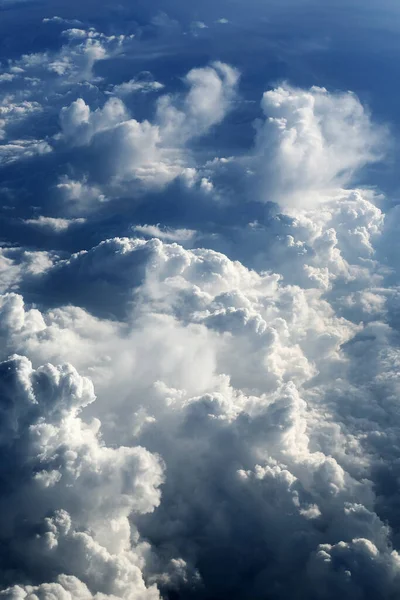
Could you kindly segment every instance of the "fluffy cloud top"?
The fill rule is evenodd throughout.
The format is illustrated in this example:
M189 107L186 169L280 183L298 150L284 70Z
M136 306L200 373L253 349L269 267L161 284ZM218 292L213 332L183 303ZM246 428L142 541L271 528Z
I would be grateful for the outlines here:
M162 481L162 470L158 459L142 448L108 448L102 443L99 432L100 422L95 419L88 423L82 422L79 412L95 400L92 384L69 365L55 367L49 364L34 371L28 358L15 356L1 364L1 444L3 460L0 477L3 483L1 519L2 559L4 566L1 577L3 584L10 580L16 565L19 580L35 579L45 562L54 573L74 572L100 592L134 598L159 597L154 589L147 592L140 573L140 559L130 547L129 514L152 511L159 502L158 487ZM26 597L19 586L2 593L6 597ZM73 577L61 580L74 585L88 595L88 589ZM39 586L39 594L50 593L51 586ZM54 585L55 594L61 594L63 585ZM29 548L24 561L21 554L25 545ZM34 589L27 587L27 597Z
M222 63L215 63L210 67L191 70L184 80L189 89L186 95L182 97L161 96L157 104L156 122L151 123L147 120L140 122L130 117L124 103L117 97L110 98L103 107L92 111L81 97L61 110L60 121L63 139L74 146L90 146L102 167L99 175L104 179L105 171L112 182L136 181L147 187L166 185L179 176L191 179L191 173L183 154L184 147L191 139L204 135L215 125L219 123L231 109L239 74L232 68ZM94 179L98 173L93 172Z
M307 206L311 203L319 202L325 196L330 194L338 188L349 183L355 172L369 163L379 160L382 156L385 140L385 130L372 124L368 114L355 95L349 92L329 94L325 88L314 87L307 91L290 87L286 85L264 93L261 105L266 118L264 122L260 121L257 128L256 153L261 156L263 164L261 168L265 171L265 200L274 200L285 206Z

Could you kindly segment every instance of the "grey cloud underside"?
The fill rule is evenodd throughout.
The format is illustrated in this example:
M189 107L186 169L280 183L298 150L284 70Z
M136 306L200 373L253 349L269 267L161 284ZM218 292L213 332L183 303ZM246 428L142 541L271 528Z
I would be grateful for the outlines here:
M73 16L59 1L51 13L33 4L27 13L54 42L7 57L0 73L0 189L1 198L0 303L0 597L10 600L338 600L397 600L400 596L399 441L400 437L399 378L400 355L397 209L376 187L361 184L364 172L391 151L389 128L377 123L354 93L279 84L247 103L246 72L222 60L193 60L203 38L235 26L235 10L224 13L207 4L208 14L187 18L184 7L164 14L155 3L146 22L146 7L138 4L136 26L127 26L130 7L115 7L111 26L99 28L105 7L91 20L80 8ZM139 58L151 50L154 64L185 46L190 64L175 77ZM16 16L22 7L8 2L0 10ZM244 128L247 134L239 149L235 134Z

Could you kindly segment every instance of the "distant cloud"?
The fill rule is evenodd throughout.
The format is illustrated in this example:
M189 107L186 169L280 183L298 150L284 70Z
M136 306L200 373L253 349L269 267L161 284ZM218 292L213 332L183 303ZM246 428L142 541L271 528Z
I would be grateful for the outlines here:
M169 242L173 242L184 243L192 240L196 233L194 230L186 229L174 229L166 227L162 227L158 224L159 225L138 225L133 227L133 230L140 234L144 234L148 237L156 237L162 240Z
M191 24L193 28L201 29L205 29L209 27L204 23L205 22L200 21L195 21Z
M71 219L56 218L52 217L40 216L38 218L32 219L27 219L24 221L26 224L46 230L52 231L56 233L65 231L72 226L81 224L85 222L85 219L81 218Z
M69 25L80 26L84 24L80 21L76 19L65 19L61 17L57 16L54 16L49 18L50 17L43 18L43 23L54 23L62 25Z
M26 140L11 140L6 144L0 145L0 164L9 164L19 160L33 157L39 155L47 154L52 152L52 148L46 140Z
M190 25L190 30L193 36L195 36L199 35L199 32L203 31L207 29L208 29L208 25L202 21L193 21Z
M157 92L163 89L164 85L156 81L144 81L132 79L130 81L117 85L113 87L112 92L114 94L123 96L134 93L142 93Z

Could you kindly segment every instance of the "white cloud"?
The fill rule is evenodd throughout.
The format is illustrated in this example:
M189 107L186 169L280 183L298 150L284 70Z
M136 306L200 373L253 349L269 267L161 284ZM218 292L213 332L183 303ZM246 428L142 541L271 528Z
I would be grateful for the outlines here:
M3 292L12 289L16 289L23 276L28 277L32 275L37 275L46 271L52 264L52 254L44 251L29 251L22 248L1 248L0 253L0 266L1 280L0 291Z
M179 99L176 106L173 99L168 96L161 97L158 102L158 119L163 137L167 142L177 138L184 142L194 137L205 134L211 127L221 122L227 113L232 107L232 103L235 97L239 74L236 69L220 62L214 62L210 67L194 69L187 74L184 80L189 89L180 106Z
M56 23L62 25L66 24L69 25L81 26L82 22L76 19L66 19L58 16L54 16L52 17L46 17L42 19L43 23Z
M5 140L4 144L0 145L0 164L4 164L11 163L22 158L48 153L53 150L46 140L29 139L10 139L8 132L16 127L23 125L26 120L30 117L43 111L42 105L35 101L22 100L21 102L15 101L14 95L5 95L0 102L0 140Z
M183 243L191 241L195 235L196 231L188 229L175 229L166 227L162 227L158 224L159 225L138 225L133 227L133 230L140 234L143 234L147 237L156 237L162 240L169 242L174 242Z
M200 567L199 578L210 594L223 595L232 584L238 588L238 597L261 598L271 577L283 583L282 594L288 594L295 581L286 574L293 572L305 596L316 585L322 590L342 584L322 556L334 556L337 548L364 553L363 547L381 557L371 567L382 588L392 592L398 577L398 565L390 547L390 531L379 516L379 502L374 493L374 469L392 452L390 443L400 424L392 413L392 429L377 438L392 402L380 414L371 386L397 385L390 377L393 363L391 333L387 326L373 325L365 330L337 316L316 285L308 290L282 284L276 275L256 273L218 253L207 250L185 250L176 244L125 239L111 240L59 264L49 271L53 282L42 281L41 297L58 288L66 299L95 311L102 302L108 310L125 304L127 318L119 323L93 317L81 309L68 307L40 312L25 307L18 295L4 297L1 320L8 347L17 347L40 364L46 356L59 362L69 358L94 379L99 399L85 410L101 416L106 438L119 445L133 435L148 449L161 455L166 464L166 478L158 511L137 521L139 531L155 545L149 552L149 578L161 587L185 588L184 576L175 585L167 575L171 560L183 559L189 570ZM80 566L74 561L72 573L94 593L97 589L124 599L131 593L117 577L143 581L139 571L123 570L110 584L108 553L97 546L116 542L122 534L97 533L95 542L68 523L72 513L66 504L46 522L45 534L57 550L53 550L59 574L66 571L72 547ZM336 224L368 221L380 228L380 215L357 193L329 208ZM350 599L357 589L364 590L364 565L348 556L345 565L351 576L345 592ZM61 485L52 466L41 479L49 487ZM314 234L318 240L318 228L326 217L318 210L314 218ZM86 572L87 552L99 569ZM218 556L224 558L215 578L213 565ZM258 576L251 581L245 577L251 564ZM311 228L312 212L298 229ZM322 251L319 259L335 271ZM358 430L356 418L363 419L362 434ZM89 490L80 502L90 502ZM368 389L368 400L359 402ZM390 563L390 574L381 565ZM252 545L261 550L249 554ZM115 454L112 465L117 476Z
M195 21L191 23L194 28L203 29L207 28L207 26L204 22L200 21Z
M222 62L193 69L183 78L184 92L155 99L150 121L136 115L136 104L113 96L154 89L153 78L123 70L131 36L106 35L71 22L59 50L29 54L9 64L10 85L20 85L6 100L1 116L6 144L21 118L51 138L56 168L40 186L42 171L34 172L19 196L8 179L2 189L11 207L6 223L47 248L53 240L58 252L3 246L0 255L0 482L1 596L10 599L157 600L161 597L264 599L308 598L313 600L395 598L399 584L398 509L399 370L397 209L385 216L385 200L374 192L352 187L354 174L381 155L386 137L353 94L279 87L264 94L254 148L224 159L207 137L237 103L238 71ZM180 24L160 13L142 36L144 53L151 35L160 35L160 53L181 34ZM94 73L97 61L116 56L126 82L116 86L104 69L102 82ZM61 133L48 135L44 115L54 124L59 113ZM66 234L58 236L34 235L27 226ZM270 211L263 202L276 199L285 215ZM36 142L22 139L20 153L32 151ZM63 25L61 16L50 21Z
M297 208L320 202L338 188L349 183L354 173L367 164L381 158L385 143L385 130L372 124L368 114L355 95L351 93L329 93L323 88L314 87L306 91L285 85L264 93L262 103L266 121L259 121L255 151L258 156L260 174L264 181L261 199L278 201L284 208Z
M15 356L0 365L3 395L0 409L2 414L1 443L3 455L8 457L2 468L2 478L7 477L7 488L3 489L1 542L11 560L20 553L24 544L31 548L24 561L20 562L18 568L23 577L30 576L44 560L56 574L73 571L94 589L114 597L129 598L159 598L155 588L146 589L141 572L147 545L131 547L129 515L150 512L159 502L159 486L163 478L160 460L142 448L108 448L102 443L99 432L100 422L96 419L87 424L79 417L81 410L95 400L92 383L82 377L69 365L55 367L49 364L36 370L26 358ZM25 533L16 534L16 523L22 519ZM85 590L85 586L74 580L61 577L61 581L73 583ZM2 595L15 598L17 588ZM35 539L30 539L30 529L39 531ZM12 477L8 471L8 462L13 464ZM28 468L30 474L28 478L23 477Z
M60 116L61 129L64 137L75 145L85 145L91 142L95 134L104 131L111 129L127 120L128 115L124 104L118 98L112 98L107 101L102 109L97 109L93 113L83 99L79 98L69 106L62 109Z
M80 181L76 181L64 176L56 186L56 191L60 196L67 212L72 213L89 212L101 204L107 201L106 197L99 187L88 184L86 180Z
M3 82L8 82L12 81L15 77L16 76L12 73L2 73L4 74L0 74L0 83Z
M6 144L0 145L0 164L9 164L19 160L47 154L52 152L52 147L46 140L26 139L21 139L17 140L11 140Z
M87 29L73 27L62 32L62 36L65 42L58 51L47 51L21 55L19 59L9 62L9 72L16 74L39 78L42 88L51 83L51 90L58 86L64 87L81 82L96 80L93 70L96 63L102 60L117 56L127 48L134 36L114 35L108 36L91 27ZM54 82L54 74L58 76L58 81ZM64 21L67 25L70 21Z
M185 178L190 169L188 158L184 156L183 148L193 138L207 134L211 127L221 122L231 107L235 94L238 77L237 71L227 65L220 63L213 63L213 65L202 69L194 69L187 74L185 82L189 89L186 95L173 98L167 95L160 98L157 104L157 115L154 123L145 120L140 122L130 117L124 103L119 98L110 98L103 107L92 111L89 105L81 98L61 110L60 119L62 133L60 137L72 145L81 146L90 146L101 165L100 172L103 178L107 175L111 186L129 183L135 183L141 189L164 186L179 177ZM202 185L208 192L212 186L204 177ZM91 175L96 179L96 172Z
M84 223L85 219L81 218L69 219L49 217L43 216L42 215L34 219L26 219L24 222L29 225L57 233L65 231L71 227L75 225L79 225Z
M190 28L191 34L195 37L197 37L201 31L208 29L208 25L202 21L194 21L190 23Z
M115 86L112 89L112 93L118 95L124 96L135 93L142 93L157 92L163 89L164 85L158 81L150 80L140 80L132 79Z

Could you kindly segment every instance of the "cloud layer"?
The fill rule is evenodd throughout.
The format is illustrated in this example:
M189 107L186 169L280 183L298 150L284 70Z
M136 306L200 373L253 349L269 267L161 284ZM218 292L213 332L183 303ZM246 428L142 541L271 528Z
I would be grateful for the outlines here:
M155 9L150 22L122 27L123 5L116 10L109 30L64 13L40 15L40 26L58 41L2 61L0 113L1 220L5 224L0 253L0 483L0 597L12 600L211 600L217 598L264 600L396 600L400 583L400 546L398 441L400 436L397 208L368 179L371 167L391 150L389 128L377 122L354 93L295 87L283 81L257 97L257 119L243 119L250 102L247 74L228 62L191 55L179 75L161 77L165 53L186 40L191 49L218 26L231 27L231 20L221 15L191 18L188 25ZM239 149L234 137L238 121L249 130Z

